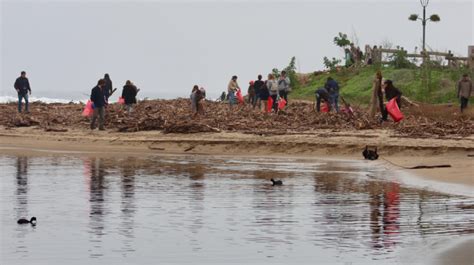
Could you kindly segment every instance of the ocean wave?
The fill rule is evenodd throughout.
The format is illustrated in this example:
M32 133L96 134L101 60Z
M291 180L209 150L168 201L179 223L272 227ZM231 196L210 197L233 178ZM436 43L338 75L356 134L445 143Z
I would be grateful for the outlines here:
M88 100L73 100L59 99L43 97L29 97L29 102L40 102L49 104L50 103L84 103ZM9 96L0 96L0 103L6 103L17 102L18 100L18 98L17 97Z

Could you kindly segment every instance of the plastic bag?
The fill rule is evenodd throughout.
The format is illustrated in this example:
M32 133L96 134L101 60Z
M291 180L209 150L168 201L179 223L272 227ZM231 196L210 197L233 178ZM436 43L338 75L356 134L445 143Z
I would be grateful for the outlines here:
M123 97L119 97L118 102L120 104L125 104L125 99Z
M93 102L90 100L88 100L84 109L82 113L83 116L88 117L92 116L94 109Z
M402 120L404 118L403 114L400 110L396 101L397 98L396 97L392 99L386 104L386 109L389 114L394 121L394 122L398 122Z
M269 97L267 103L267 112L271 112L272 110L273 102L273 98L271 97Z
M321 107L320 111L324 113L330 112L329 111L329 106L327 102L324 102Z
M242 104L244 103L244 98L242 94L240 89L238 90L237 91L236 96L239 103Z
M278 102L278 109L282 110L286 105L287 102L286 101L284 98L280 98L280 100Z

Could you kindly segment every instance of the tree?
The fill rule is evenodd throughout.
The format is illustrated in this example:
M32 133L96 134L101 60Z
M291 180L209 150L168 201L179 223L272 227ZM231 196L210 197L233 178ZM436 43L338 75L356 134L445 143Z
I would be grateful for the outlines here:
M326 57L324 57L323 60L324 60L324 64L328 70L332 71L336 70L338 66L341 61L340 59L337 59L333 57L331 60Z
M336 45L344 49L345 47L350 45L351 43L352 42L348 39L347 34L345 34L340 32L339 31L338 36L334 37L334 40L333 40Z

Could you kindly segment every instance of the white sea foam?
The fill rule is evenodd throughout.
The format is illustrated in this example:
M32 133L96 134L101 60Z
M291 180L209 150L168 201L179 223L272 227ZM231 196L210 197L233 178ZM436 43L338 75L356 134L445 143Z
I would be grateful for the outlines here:
M52 103L71 103L69 102L78 103L84 103L88 100L75 100L59 99L43 97L29 97L29 101L31 102L35 102ZM18 98L17 97L9 96L0 96L0 103L4 103L17 102L18 100Z

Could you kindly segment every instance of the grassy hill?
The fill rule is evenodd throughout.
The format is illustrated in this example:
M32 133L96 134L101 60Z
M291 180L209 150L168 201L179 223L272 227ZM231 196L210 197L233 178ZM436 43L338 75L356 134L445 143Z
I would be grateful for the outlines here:
M438 68L430 70L429 89L424 88L422 82L422 71L420 68L410 69L397 69L389 67L381 69L384 78L393 80L395 86L401 90L403 94L412 100L428 103L442 103L457 102L455 86L457 82L467 70L451 69L444 69ZM341 88L340 92L342 96L352 104L367 105L370 101L371 96L372 82L376 72L376 67L366 67L356 70L349 70L345 69L338 72L329 72L299 75L300 85L294 88L290 96L294 99L305 99L314 100L314 93L316 89L323 86L327 77L331 76L339 82Z

